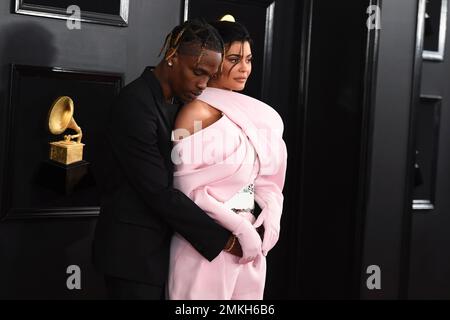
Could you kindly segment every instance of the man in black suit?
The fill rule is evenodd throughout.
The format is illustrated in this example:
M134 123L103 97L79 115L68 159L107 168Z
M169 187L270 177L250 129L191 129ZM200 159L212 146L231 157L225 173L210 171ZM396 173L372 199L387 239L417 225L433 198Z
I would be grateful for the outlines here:
M195 99L206 87L208 81L218 70L222 60L223 44L215 29L201 21L191 20L175 28L166 40L166 56L153 71L147 67L141 77L124 87L111 111L105 143L106 147L102 149L102 161L96 165L102 167L103 184L100 216L97 223L93 248L93 261L96 268L104 274L109 297L115 299L159 299L163 297L165 281L167 277L171 236L175 230L186 239L206 258L211 261L224 249L228 250L233 242L230 233L217 224L185 195L172 187L171 136L173 118L169 113L171 101L175 96L185 103ZM244 254L248 248L243 246Z

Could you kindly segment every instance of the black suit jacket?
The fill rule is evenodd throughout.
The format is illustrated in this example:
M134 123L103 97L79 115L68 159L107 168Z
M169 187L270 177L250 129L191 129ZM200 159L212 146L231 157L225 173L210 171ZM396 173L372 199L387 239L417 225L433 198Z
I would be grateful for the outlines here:
M170 140L172 125L172 118L168 116L161 87L150 68L146 68L141 77L124 87L112 108L104 145L100 147L102 156L97 161L97 174L103 178L101 209L96 228L93 246L93 262L98 270L108 275L163 286L167 276L171 235L176 231L189 241L199 252L209 260L214 259L225 246L230 233L217 224L185 195L172 187L173 172L171 158L172 144Z

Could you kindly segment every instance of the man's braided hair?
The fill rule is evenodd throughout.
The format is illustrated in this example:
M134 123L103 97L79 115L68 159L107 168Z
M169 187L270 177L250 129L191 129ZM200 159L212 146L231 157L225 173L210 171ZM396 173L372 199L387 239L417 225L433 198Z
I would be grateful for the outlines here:
M223 59L225 48L222 39L217 30L205 21L198 19L191 19L176 27L167 35L163 48L161 49L160 56L165 49L164 59L167 61L178 52L182 54L182 53L186 52L186 47L194 45L199 45L201 50L198 55L197 63L199 63L203 55L205 50L210 50L218 52L222 54L222 62L220 67L220 71L222 69Z

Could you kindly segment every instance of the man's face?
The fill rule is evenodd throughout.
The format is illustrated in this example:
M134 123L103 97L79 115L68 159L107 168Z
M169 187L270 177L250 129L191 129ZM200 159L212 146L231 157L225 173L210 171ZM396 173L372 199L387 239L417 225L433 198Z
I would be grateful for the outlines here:
M184 102L187 103L197 98L207 86L208 82L213 75L217 73L219 67L222 59L222 54L211 50L203 49L203 53L199 61L198 56L199 55L193 54L176 53L172 59L173 65L170 80L171 89L175 96L176 96ZM200 54L201 50L199 46L194 52Z

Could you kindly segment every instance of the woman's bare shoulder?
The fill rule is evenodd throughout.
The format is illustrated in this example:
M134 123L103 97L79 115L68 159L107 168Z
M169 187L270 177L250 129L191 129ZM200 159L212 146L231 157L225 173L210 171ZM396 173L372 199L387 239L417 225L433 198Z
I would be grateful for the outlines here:
M200 100L197 99L183 106L178 113L174 126L174 129L184 129L188 130L190 134L192 134L200 129L203 129L207 127L218 120L222 116L221 112L210 105Z

